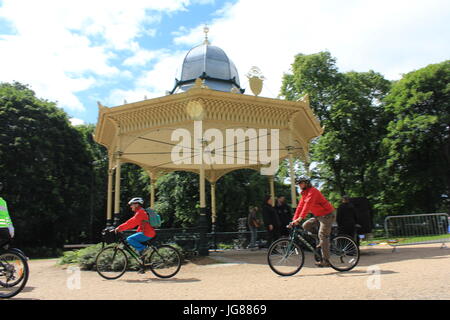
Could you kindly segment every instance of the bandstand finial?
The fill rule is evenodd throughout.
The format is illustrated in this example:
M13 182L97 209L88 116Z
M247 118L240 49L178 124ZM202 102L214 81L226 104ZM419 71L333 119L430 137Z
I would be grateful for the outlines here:
M207 45L211 44L210 43L208 39L208 36L209 28L205 23L204 29L203 27L203 31L205 34L205 38L203 43Z

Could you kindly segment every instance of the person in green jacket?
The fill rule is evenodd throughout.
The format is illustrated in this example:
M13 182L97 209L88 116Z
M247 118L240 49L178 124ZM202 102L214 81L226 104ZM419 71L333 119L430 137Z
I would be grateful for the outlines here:
M14 228L11 220L9 214L6 201L0 196L0 246L1 246L14 237ZM3 185L1 181L0 184L0 195L2 191L3 189Z

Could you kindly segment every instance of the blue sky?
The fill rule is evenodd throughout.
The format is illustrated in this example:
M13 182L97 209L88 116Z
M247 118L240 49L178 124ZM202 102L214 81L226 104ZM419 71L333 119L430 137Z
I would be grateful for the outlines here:
M331 0L235 0L231 1L209 0L133 0L128 2L115 0L38 0L0 0L0 83L16 80L29 85L39 97L54 101L69 114L74 123L97 123L97 100L110 107L126 102L132 102L164 95L166 90L172 89L175 77L179 76L183 59L188 50L203 41L203 26L207 23L210 29L209 37L213 45L221 47L235 63L239 71L242 86L247 87L246 74L252 66L258 66L266 79L262 96L277 97L283 73L288 71L296 53L310 54L328 49L335 58L341 71L362 71L375 70L389 79L399 79L401 74L449 59L450 55L450 0L401 0L389 1L349 0L345 1Z

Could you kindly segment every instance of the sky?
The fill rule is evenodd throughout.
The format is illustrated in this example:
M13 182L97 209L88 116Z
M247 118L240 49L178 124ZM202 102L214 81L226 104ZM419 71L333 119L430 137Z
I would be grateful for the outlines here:
M246 75L252 66L257 66L266 78L261 96L276 98L279 93L283 74L289 72L296 53L310 54L328 50L336 60L340 72L375 70L391 80L399 80L403 74L450 59L450 1L446 0L267 0L135 0L129 1L107 0L0 0L0 82L18 81L29 86L39 98L57 102L58 106L66 111L74 125L96 123L98 114L97 100L109 107L163 96L174 87L175 78L180 78L182 62L189 49L202 43L204 38L203 27L207 25L211 44L222 48L237 67L242 87L247 89L245 94L251 94Z

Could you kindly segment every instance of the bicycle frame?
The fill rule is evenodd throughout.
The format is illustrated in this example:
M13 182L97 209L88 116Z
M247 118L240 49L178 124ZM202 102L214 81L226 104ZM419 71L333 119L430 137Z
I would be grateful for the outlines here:
M314 248L302 235L302 229L301 229L298 227L294 227L292 231L291 230L290 241L290 245L298 239L299 240L309 249L314 253L312 254L318 255L316 256L321 256L321 252L318 248ZM290 247L288 251L289 253L290 249Z
M122 247L124 250L129 253L131 257L135 259L142 267L145 267L144 261L141 258L132 247L128 244L126 240L122 238L120 238L120 240L116 243L114 247L117 248L119 248L122 243ZM150 247L154 252L156 249L153 245L149 245L149 249Z

